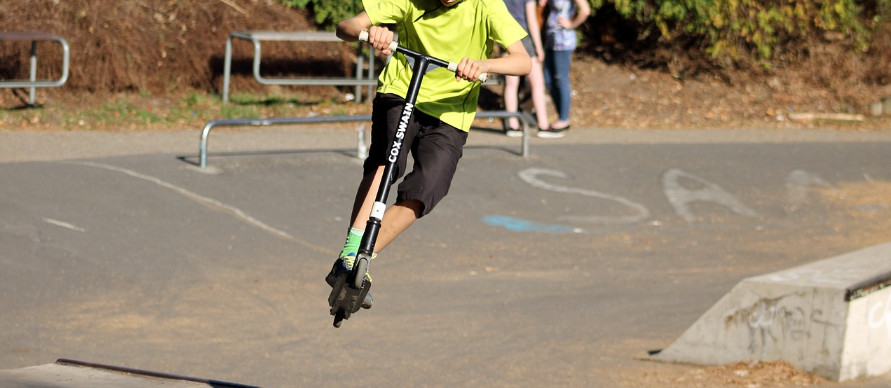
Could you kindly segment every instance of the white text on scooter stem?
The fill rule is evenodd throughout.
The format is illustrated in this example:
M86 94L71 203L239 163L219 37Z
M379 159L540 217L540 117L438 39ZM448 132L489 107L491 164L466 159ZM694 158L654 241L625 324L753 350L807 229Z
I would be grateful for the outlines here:
M402 115L388 159L388 162L395 163L398 157L407 126L413 110L413 104L406 102Z

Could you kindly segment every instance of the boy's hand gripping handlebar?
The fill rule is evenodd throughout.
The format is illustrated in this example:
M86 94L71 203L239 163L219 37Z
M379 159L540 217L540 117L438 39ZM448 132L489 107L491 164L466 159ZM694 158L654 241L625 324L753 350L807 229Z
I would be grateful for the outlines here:
M398 41L394 41L386 48L392 52L401 52L409 61L413 61L415 58L423 56L427 58L429 62L448 69L448 70L453 72L457 71L459 63L455 62L449 62L425 55L403 47L398 45ZM369 37L368 31L364 30L359 33L358 40L362 42L367 42ZM478 75L478 82L487 82L488 74L484 72Z

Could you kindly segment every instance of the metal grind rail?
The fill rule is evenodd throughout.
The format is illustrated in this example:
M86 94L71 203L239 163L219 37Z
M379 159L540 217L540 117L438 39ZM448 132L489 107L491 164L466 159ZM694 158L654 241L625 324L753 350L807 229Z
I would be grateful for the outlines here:
M203 168L207 167L208 145L208 139L212 129L224 126L232 127L243 126L274 126L304 124L332 123L337 122L371 122L371 114L366 115L345 115L310 117L294 117L258 118L226 119L213 120L205 124L201 133L199 148L199 166ZM491 111L476 112L476 118L503 119L514 117L518 119L522 125L523 131L519 155L525 158L529 156L529 146L530 124L533 120L529 115L523 112ZM357 157L363 157L365 149L364 132L360 131L357 149Z

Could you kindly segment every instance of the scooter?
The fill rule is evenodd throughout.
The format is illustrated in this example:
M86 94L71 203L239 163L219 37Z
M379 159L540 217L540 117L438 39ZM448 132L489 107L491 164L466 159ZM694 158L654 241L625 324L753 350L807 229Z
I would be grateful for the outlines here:
M371 211L352 270L339 275L328 298L330 314L334 316L333 326L339 328L344 320L360 309L371 285L366 279L365 274L367 273L386 208L385 202L395 178L396 162L403 151L402 143L407 125L413 111L424 75L430 71L440 68L445 68L453 72L457 71L458 63L446 61L417 52L398 45L394 40L387 49L394 53L402 53L412 70L412 74L401 115L403 122L399 125L391 146L389 156ZM368 42L368 31L362 31L359 35L359 41ZM478 76L479 82L485 82L488 76L485 72Z

